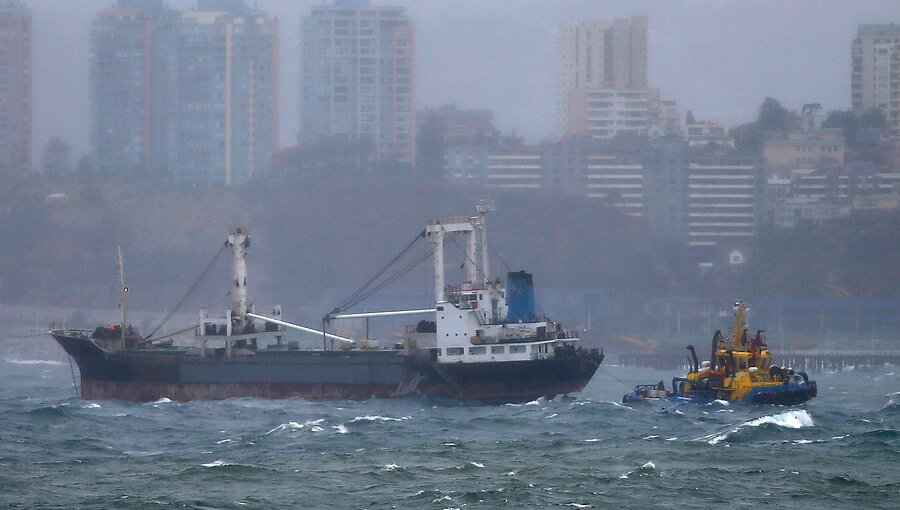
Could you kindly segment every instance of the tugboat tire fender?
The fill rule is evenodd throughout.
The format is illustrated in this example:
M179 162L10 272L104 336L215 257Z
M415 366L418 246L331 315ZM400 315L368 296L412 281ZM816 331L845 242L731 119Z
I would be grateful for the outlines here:
M797 373L801 376L802 380L803 378L804 383L808 383L809 381L809 379L807 374L805 371L801 371Z

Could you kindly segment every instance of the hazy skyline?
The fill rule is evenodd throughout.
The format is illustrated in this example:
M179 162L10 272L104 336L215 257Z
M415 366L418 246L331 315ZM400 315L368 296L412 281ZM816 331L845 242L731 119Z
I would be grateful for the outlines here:
M474 0L443 1L373 0L374 5L405 5L416 30L416 107L425 108L453 102L461 108L493 109L497 126L504 133L515 130L532 142L555 136L555 45L560 26L584 20L601 20L642 15L648 16L648 83L676 101L681 112L692 110L697 120L711 120L731 125L752 120L763 97L775 97L792 110L807 102L820 102L825 110L849 108L850 46L859 24L900 22L900 2L881 0L862 2L821 1L753 2L695 0L680 2L658 1L611 2L578 0L565 2L496 0L487 3ZM114 4L114 0L82 0L62 3L57 0L25 0L33 16L34 149L37 164L40 151L48 139L57 135L72 143L76 157L88 151L89 101L88 61L90 24L98 11ZM280 145L294 145L299 127L299 31L301 19L324 1L259 0L247 2L280 18L281 58ZM166 3L179 9L195 6L193 0L172 0Z

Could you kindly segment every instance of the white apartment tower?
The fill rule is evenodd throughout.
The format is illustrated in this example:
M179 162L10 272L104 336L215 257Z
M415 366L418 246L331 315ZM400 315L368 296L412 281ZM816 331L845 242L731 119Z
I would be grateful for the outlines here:
M601 89L616 90L647 89L647 19L643 16L633 16L630 20L620 19L609 21L587 21L561 28L557 47L557 118L559 134L568 133L569 102L573 89Z
M900 25L890 24L859 25L857 38L853 41L851 49L852 62L851 85L851 99L853 110L859 114L874 108L880 109L885 115L893 136L900 136Z
M300 142L304 144L313 144L334 138L352 141L366 140L371 142L378 158L395 158L401 162L412 163L415 137L414 84L414 31L403 7L373 6L366 0L335 0L331 4L315 7L302 22L302 47L301 114Z

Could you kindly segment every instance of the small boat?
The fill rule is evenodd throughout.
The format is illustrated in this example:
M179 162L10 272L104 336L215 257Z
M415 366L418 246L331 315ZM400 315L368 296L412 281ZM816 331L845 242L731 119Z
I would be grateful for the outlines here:
M632 403L650 400L661 400L667 398L670 394L665 388L663 381L656 384L637 384L632 392L624 396L622 402L625 403Z
M637 385L632 392L623 396L623 403L660 399L676 402L709 403L718 400L732 402L790 405L803 403L818 395L816 382L810 380L806 373L792 368L776 365L763 336L764 330L758 330L753 338L749 338L745 317L749 309L741 300L734 303L735 319L731 337L726 340L718 329L713 336L710 360L700 363L693 345L686 346L690 353L690 370L686 376L673 378L672 390L666 390L662 382L650 385Z

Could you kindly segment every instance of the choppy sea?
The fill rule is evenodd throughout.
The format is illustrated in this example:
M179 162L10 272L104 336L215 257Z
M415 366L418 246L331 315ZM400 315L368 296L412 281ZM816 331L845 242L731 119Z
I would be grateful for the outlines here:
M536 401L521 405L487 406L413 398L385 400L313 402L290 400L233 399L224 401L179 403L166 400L143 404L115 401L87 401L74 397L69 364L36 360L0 361L0 508L27 508L353 509L548 508L748 508L766 505L776 508L900 508L900 370L892 366L811 375L818 383L819 397L801 406L646 403L622 406L621 397L632 384L672 379L673 373L604 365L577 400Z

